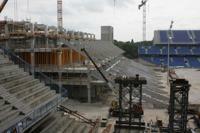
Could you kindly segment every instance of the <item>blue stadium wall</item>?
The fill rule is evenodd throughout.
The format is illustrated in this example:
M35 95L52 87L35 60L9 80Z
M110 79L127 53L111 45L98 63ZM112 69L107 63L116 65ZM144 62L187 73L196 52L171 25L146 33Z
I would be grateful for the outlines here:
M200 30L174 30L170 32L168 31L162 30L158 30L160 31L155 31L154 36L153 44L147 45L140 45L138 49L139 53L139 57L147 61L157 65L160 66L165 66L167 65L168 53L168 43L170 43L170 67L179 67L196 68L200 68ZM173 37L169 40L169 35Z

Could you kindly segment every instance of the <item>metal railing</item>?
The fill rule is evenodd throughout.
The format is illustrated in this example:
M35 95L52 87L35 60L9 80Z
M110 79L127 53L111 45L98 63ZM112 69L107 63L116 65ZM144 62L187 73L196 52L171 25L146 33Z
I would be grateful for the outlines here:
M23 132L32 126L37 122L46 116L47 114L56 109L57 106L62 102L63 98L62 96L66 96L67 94L66 89L56 83L56 81L55 81L44 74L45 73L39 72L35 73L35 68L33 67L28 63L11 51L5 48L0 46L0 48L2 51L5 57L8 57L14 64L19 65L19 67L24 69L24 71L29 73L29 74L34 76L34 77L39 79L40 81L46 83L44 84L50 87L50 89L57 90L59 90L59 92L61 95L56 96L48 101L42 104L41 104L30 112L30 113L25 115L23 118L18 121L14 122L11 126L5 129L1 129L0 128L0 133L1 131L2 130L3 132L12 131Z

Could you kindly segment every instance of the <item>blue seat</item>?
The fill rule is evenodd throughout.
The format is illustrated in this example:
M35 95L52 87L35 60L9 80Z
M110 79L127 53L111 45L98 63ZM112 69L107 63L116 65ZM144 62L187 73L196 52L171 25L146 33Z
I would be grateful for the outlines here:
M148 52L146 53L151 54L161 54L160 49L159 47L155 46L151 46L148 50Z
M193 48L193 53L197 55L200 55L200 47L197 47Z
M178 50L178 54L185 55L191 55L192 54L189 47L186 47L182 46L184 47L180 47L176 50Z
M173 57L173 61L170 63L172 67L173 66L186 66L185 62L183 57Z
M167 55L168 53L168 47L166 46L164 47L163 48L163 55ZM176 54L175 47L170 47L170 54L174 54L172 55Z
M139 52L140 56L141 54L145 54L145 48L143 47L139 47Z
M186 58L190 61L189 62L190 66L194 68L199 68L200 67L200 63L197 58L193 57Z

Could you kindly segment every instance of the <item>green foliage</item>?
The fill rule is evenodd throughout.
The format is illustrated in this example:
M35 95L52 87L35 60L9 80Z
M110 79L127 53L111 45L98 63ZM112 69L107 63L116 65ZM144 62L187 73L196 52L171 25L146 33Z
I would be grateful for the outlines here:
M152 41L138 42L136 42L135 44L133 40L126 42L125 42L114 40L114 45L118 46L120 48L125 51L124 56L125 56L129 58L137 58L138 56L138 46L141 45L146 45L144 46L152 45Z

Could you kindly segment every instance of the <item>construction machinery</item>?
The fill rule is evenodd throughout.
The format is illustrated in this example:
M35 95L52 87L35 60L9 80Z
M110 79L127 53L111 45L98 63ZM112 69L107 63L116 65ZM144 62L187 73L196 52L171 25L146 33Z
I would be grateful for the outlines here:
M3 0L3 1L0 6L0 13L1 13L8 1L9 0Z
M109 83L109 81L100 69L95 62L91 57L88 52L87 52L85 48L82 48L81 51L85 53L85 54L93 64L102 77L105 81L107 83Z
M115 128L115 132L117 132L121 130L122 129L126 129L133 130L138 129L136 130L144 131L145 129L145 124L142 119L144 112L142 106L142 86L146 84L147 84L147 82L145 78L141 77L138 76L140 75L136 75L136 77L118 77L115 79L115 83L118 84L119 84L119 105L117 110L114 110L114 113L116 113L118 117L118 120L116 121ZM128 90L129 94L128 102L127 101L128 105L127 108L123 103L123 92L124 90ZM134 99L135 98L137 99Z

